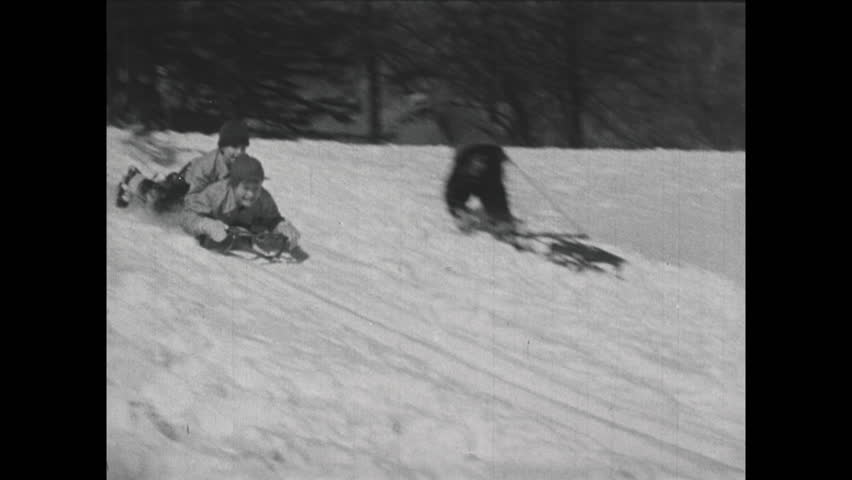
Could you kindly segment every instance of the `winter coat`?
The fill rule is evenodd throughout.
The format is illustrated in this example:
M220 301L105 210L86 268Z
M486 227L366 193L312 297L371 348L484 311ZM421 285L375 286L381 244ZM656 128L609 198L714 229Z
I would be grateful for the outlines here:
M273 230L284 218L279 212L277 205L267 190L261 187L258 199L250 207L242 207L238 205L234 189L227 180L220 180L198 193L187 195L184 200L184 208L181 219L181 225L187 232L195 236L208 235L210 225L216 221L220 221L229 226L239 226L256 232L269 231Z
M455 156L453 169L446 182L445 189L445 200L448 211L454 217L459 217L461 212L472 212L466 205L471 196L478 197L486 213L492 220L512 222L513 217L510 211L507 193L503 181L503 169L502 165L508 158L502 148L496 145L484 144L466 146L458 151ZM474 163L481 164L477 172L474 168Z
M229 171L229 167L226 163L224 157L218 149L216 149L192 160L185 168L183 175L184 181L190 186L187 195L200 192L210 185L227 177Z

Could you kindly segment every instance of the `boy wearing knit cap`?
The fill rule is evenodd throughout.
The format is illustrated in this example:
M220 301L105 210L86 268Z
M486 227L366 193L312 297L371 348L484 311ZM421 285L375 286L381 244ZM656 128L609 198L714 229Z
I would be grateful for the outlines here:
M229 177L214 183L200 192L187 195L181 221L184 230L200 239L208 238L214 242L222 242L227 238L227 228L236 226L245 228L255 233L268 232L277 232L287 237L291 247L297 246L300 234L296 228L281 215L275 202L267 190L262 187L262 183L265 178L263 168L259 161L253 157L243 153L236 158L230 167Z
M244 123L239 120L230 120L223 125L219 133L218 148L192 160L179 171L169 174L164 181L158 183L143 177L137 168L131 166L119 186L117 206L124 209L129 203L132 193L146 201L152 200L156 209L160 210L179 202L186 195L199 192L211 184L228 176L230 165L237 156L245 152L249 144L249 133Z
M187 194L198 193L209 185L218 181L228 176L230 166L237 156L244 154L249 144L249 133L245 124L239 120L233 120L225 123L220 131L217 149L191 161L185 169L184 180L190 185Z

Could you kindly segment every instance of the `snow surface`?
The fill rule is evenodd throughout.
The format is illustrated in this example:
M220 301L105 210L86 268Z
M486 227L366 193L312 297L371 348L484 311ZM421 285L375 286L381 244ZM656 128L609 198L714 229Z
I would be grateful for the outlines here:
M107 478L115 479L724 479L745 477L744 153L533 149L509 148L507 153L591 234L591 243L627 260L622 280L607 274L563 268L533 254L519 252L482 234L468 237L455 232L440 198L451 155L448 147L355 146L330 142L253 140L249 152L263 161L269 179L264 185L301 232L311 258L302 265L259 265L205 251L168 216L157 218L137 205L123 211L114 207L115 185L132 162L152 172L173 170L198 153L215 147L215 137L196 134L157 133L156 141L182 149L175 165L155 165L124 144L128 132L107 128ZM514 211L536 231L567 231L566 223L530 184L509 166L506 175Z

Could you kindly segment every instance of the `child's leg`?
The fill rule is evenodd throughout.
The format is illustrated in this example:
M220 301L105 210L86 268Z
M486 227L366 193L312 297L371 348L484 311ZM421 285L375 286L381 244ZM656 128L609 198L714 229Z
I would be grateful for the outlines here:
M154 188L157 193L153 205L155 211L159 212L163 212L168 210L172 210L182 205L184 197L189 190L189 186L177 173L171 173L163 181L156 184Z
M138 183L138 179L142 177L139 171L136 167L131 166L119 184L117 194L116 205L120 208L124 208L128 206L132 197L132 193ZM134 186L130 186L132 182Z
M148 202L150 196L158 197L157 187L156 183L151 180L144 177L136 167L130 167L118 188L117 206L121 208L126 208L133 197L138 197L144 202Z

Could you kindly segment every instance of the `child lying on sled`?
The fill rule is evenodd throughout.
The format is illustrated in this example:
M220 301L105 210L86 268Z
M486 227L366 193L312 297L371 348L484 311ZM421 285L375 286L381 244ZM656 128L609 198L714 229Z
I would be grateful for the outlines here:
M229 177L212 184L200 192L188 195L185 199L181 222L183 229L193 235L205 246L209 248L227 240L231 227L240 227L254 233L275 232L285 236L291 248L298 246L300 235L299 231L281 215L275 202L267 190L262 187L262 183L265 178L262 164L255 158L243 153L238 156L231 165Z

